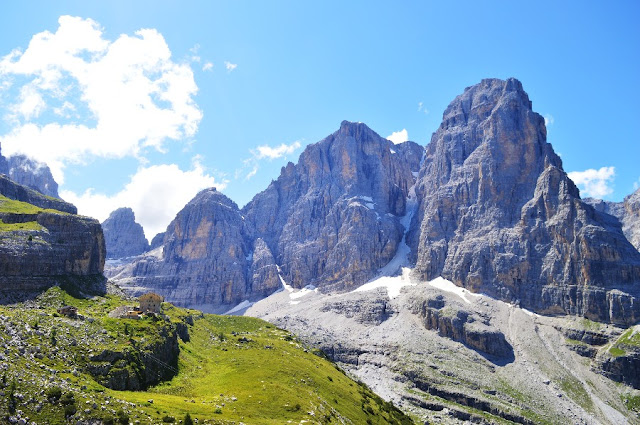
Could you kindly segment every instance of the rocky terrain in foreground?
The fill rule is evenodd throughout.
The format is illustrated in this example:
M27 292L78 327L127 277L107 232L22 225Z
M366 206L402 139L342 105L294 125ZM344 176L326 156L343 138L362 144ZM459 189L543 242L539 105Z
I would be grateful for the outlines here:
M0 422L19 425L106 424L143 424L182 423L188 412L195 423L206 424L340 423L347 424L412 424L412 420L391 404L382 400L366 387L350 379L331 362L311 352L291 334L260 320L250 318L213 316L176 308L165 302L162 315L143 317L137 320L110 317L114 309L131 307L136 301L115 295L77 298L58 288L51 288L29 302L0 306ZM78 317L65 317L55 311L64 304L78 307Z

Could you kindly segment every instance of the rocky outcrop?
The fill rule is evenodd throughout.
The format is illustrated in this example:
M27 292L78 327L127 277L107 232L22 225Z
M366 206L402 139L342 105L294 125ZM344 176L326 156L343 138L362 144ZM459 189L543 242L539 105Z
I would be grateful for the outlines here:
M136 222L134 213L131 208L119 208L111 213L109 217L102 223L108 259L116 259L129 257L139 255L149 250L149 245L145 237L143 227Z
M96 220L69 213L47 209L44 207L58 206L62 209L75 211L75 207L62 201L49 198L0 176L0 194L7 198L0 200L0 285L3 297L8 300L34 293L55 285L70 285L81 292L92 292L104 290L104 279L102 275L105 258L105 247L101 226ZM16 200L16 198L32 200L36 205Z
M636 249L640 251L640 188L632 194L628 196L621 202L612 202L589 198L584 200L591 205L597 210L611 215L617 218L621 222L623 232L629 241L634 245Z
M442 123L427 148L417 187L419 206L408 240L415 254L415 274L424 280L441 276L475 292L483 292L503 300L511 301L538 312L578 314L597 320L629 325L640 319L640 305L635 298L640 282L640 255L626 240L617 222L581 201L576 187L563 170L561 161L547 142L544 119L533 111L530 101L519 81L489 79L467 89L451 103L444 113Z
M488 318L483 318L471 311L466 310L454 305L448 305L442 295L426 298L416 298L412 300L410 307L411 312L419 316L426 329L437 331L439 335L462 343L475 350L503 359L513 359L514 355L513 349L506 339L503 333L491 325Z
M339 130L321 141L306 148L296 165L290 163L282 169L280 177L255 197L242 211L253 227L257 236L261 237L272 252L286 282L299 289L310 284L323 289L341 290L355 287L365 282L394 257L405 230L399 220L406 212L407 196L416 179L412 173L418 170L423 149L411 141L396 145L378 135L363 124L344 121Z
M16 183L5 176L0 175L0 194L5 197L34 205L44 209L51 209L71 214L77 214L77 209L74 205L61 200L45 196L36 191Z
M54 179L50 170L46 164L30 159L23 155L16 155L8 158L8 177L19 184L26 186L43 194L50 197L59 198L58 191L58 184Z
M152 290L164 296L166 300L178 305L197 306L210 310L216 307L233 305L250 298L263 297L281 287L275 263L266 245L259 239L253 242L250 237L252 233L235 203L215 189L208 189L201 192L180 211L168 227L164 237L164 244L159 257L151 255L143 257L126 266L122 272L112 274L118 283L136 294Z
M162 245L164 241L165 232L161 232L161 233L156 234L153 238L150 243L149 249L152 250L162 246Z
M632 327L626 331L606 349L599 352L595 360L595 364L593 368L607 377L617 382L621 382L636 389L640 389L640 336L637 327Z
M158 331L158 335L152 343L142 346L132 345L132 349L119 351L109 350L104 350L99 353L89 356L86 369L101 385L114 390L123 391L137 391L144 390L151 386L170 379L177 374L178 366L178 358L180 351L176 324L164 326Z

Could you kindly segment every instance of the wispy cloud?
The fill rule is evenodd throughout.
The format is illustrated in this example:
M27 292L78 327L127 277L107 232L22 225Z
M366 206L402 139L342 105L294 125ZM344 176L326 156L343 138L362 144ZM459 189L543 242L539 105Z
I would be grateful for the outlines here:
M190 65L172 61L171 52L162 35L154 29L142 29L131 35L124 34L113 40L106 39L100 25L93 20L61 15L56 33L45 31L33 36L26 50L15 50L0 59L0 85L17 99L16 103L0 105L3 116L12 126L10 131L0 136L4 154L23 153L50 166L57 181L63 183L65 165L69 163L85 163L96 157L119 158L130 156L141 158L147 148L163 151L167 140L186 140L196 133L202 114L193 98L198 91Z
M554 124L555 121L553 116L550 114L545 114L544 118L545 126L547 126L547 127Z
M386 138L395 144L399 144L405 142L409 140L408 136L408 132L405 128L403 130L395 132L388 136Z
M209 175L200 162L199 157L194 157L191 170L182 170L175 164L154 165L147 167L141 167L121 191L111 196L89 189L80 194L70 191L61 191L61 197L77 206L80 213L104 221L112 211L120 207L131 207L134 211L138 222L143 226L146 235L149 240L156 234L165 230L167 226L181 208L197 194L200 190L214 186L221 190L226 186L226 182L217 182L213 176Z
M204 72L213 70L214 64L211 62L207 62L203 65L202 69Z
M237 67L239 65L235 64L231 63L232 62L225 61L224 64L227 71L230 72L234 71Z
M582 171L569 172L568 175L580 189L583 197L587 197L602 198L613 193L613 184L615 176L615 167L611 166L612 167L603 167L597 170L595 169L589 169Z
M301 147L301 141L296 141L290 144L283 144L274 147L267 145L262 145L250 150L251 157L243 161L244 167L241 169L236 171L236 178L241 177L244 173L244 179L248 180L255 176L259 169L259 161L266 160L270 161L281 158L286 158L287 156L292 154ZM251 171L246 172L247 168Z
M417 110L418 112L422 112L425 114L429 114L430 111L425 107L423 102L421 100L419 103L418 101L418 106Z

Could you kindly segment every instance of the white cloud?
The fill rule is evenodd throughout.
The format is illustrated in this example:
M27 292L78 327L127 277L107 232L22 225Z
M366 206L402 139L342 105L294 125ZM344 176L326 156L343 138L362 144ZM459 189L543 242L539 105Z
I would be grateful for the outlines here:
M8 155L22 153L49 165L57 181L63 183L65 165L69 163L87 163L94 157L115 158L130 156L141 158L148 147L162 151L167 140L180 140L191 137L196 133L202 114L192 98L198 91L190 65L176 63L171 60L171 52L162 35L153 29L141 29L132 36L122 34L114 41L106 40L98 23L90 19L62 15L56 33L45 31L34 35L25 51L16 50L0 59L0 83L8 90L15 90L20 93L18 104L8 105L4 115L13 125L12 130L0 137L3 152ZM49 108L55 114L44 114Z
M421 101L422 102L418 102L418 107L417 111L419 112L423 112L426 116L427 113L428 115L430 111L425 107L424 106L423 102Z
M224 63L226 68L228 72L230 72L234 71L237 67L239 65L235 64L231 63L232 62L225 61Z
M210 71L212 70L214 66L212 62L207 62L203 65L202 70L206 72L206 71Z
M587 197L602 198L614 192L612 186L615 176L615 167L603 167L598 170L590 169L583 171L568 172L569 178L580 188L582 197Z
M550 114L545 114L544 118L545 126L547 126L547 127L555 123L554 117Z
M280 158L286 158L287 156L292 154L301 147L301 141L296 141L290 144L282 144L278 146L272 147L268 145L262 145L250 150L252 156L250 158L243 160L243 168L236 170L235 176L238 178L247 171L245 170L249 168L252 169L245 175L244 179L248 180L255 176L259 169L259 162L262 160L267 160L271 161Z
M301 147L300 141L296 141L289 145L283 143L279 146L273 147L266 145L259 146L254 150L251 151L256 159L269 159L271 160L279 158L284 157L293 153L293 152Z
M634 191L639 189L640 187L640 177L637 182L636 180L633 184L633 187Z
M408 136L408 132L405 128L403 130L395 132L388 136L386 138L395 144L399 144L405 142L409 140Z
M121 191L111 196L90 189L81 194L77 194L71 191L61 191L61 197L77 206L79 213L96 218L101 222L105 220L112 211L121 207L130 207L135 211L136 221L143 226L146 236L149 240L158 233L163 231L175 216L201 189L216 186L220 191L226 186L226 182L218 183L213 176L207 174L196 156L191 170L183 171L176 164L162 165L156 165L140 168Z

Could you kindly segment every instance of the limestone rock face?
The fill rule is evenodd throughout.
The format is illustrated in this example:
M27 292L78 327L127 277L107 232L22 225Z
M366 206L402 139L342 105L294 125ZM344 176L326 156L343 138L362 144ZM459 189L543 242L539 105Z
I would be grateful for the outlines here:
M52 197L59 198L58 191L58 185L55 181L49 168L46 164L30 159L23 155L16 155L8 158L8 177L19 184L26 186L43 194Z
M330 288L338 290L352 288L365 282L393 258L404 233L400 218L406 213L407 197L415 179L413 172L417 172L423 151L421 147L411 141L396 145L378 135L363 124L344 121L339 130L321 141L306 148L296 165L290 163L282 169L281 176L264 191L260 193L243 209L243 213L252 225L257 236L261 237L272 252L286 283L298 288L311 284L323 289Z
M111 213L109 217L102 223L106 246L108 259L117 259L139 255L145 252L149 249L149 245L145 237L142 226L135 221L135 215L132 209L128 208L119 208Z
M519 81L489 79L467 89L451 103L444 113L442 123L427 148L417 187L419 205L408 240L415 254L416 273L420 278L429 279L441 276L473 291L486 293L500 299L517 302L524 307L538 312L579 314L593 319L629 325L640 319L640 306L635 298L640 281L640 255L626 240L616 221L581 201L576 187L563 170L561 161L547 142L543 117L532 111L532 106Z
M151 254L133 262L120 276L115 276L117 282L135 293L151 290L164 296L166 300L179 305L216 307L233 305L246 299L265 296L281 286L277 274L277 267L271 262L273 258L264 244L259 241L252 243L249 237L250 232L235 202L213 189L208 189L201 192L181 210L167 228L162 247L162 254L156 257Z
M47 288L56 284L74 284L79 291L92 292L99 291L104 282L102 275L105 259L105 246L102 230L97 220L62 211L42 210L57 205L75 211L75 207L60 200L53 200L0 176L0 194L12 200L23 201L18 203L0 199L0 219L3 224L0 234L0 286L2 295L10 298L14 295L19 298ZM31 200L34 204L27 204L23 199ZM38 205L41 200L44 205Z
M640 251L640 188L632 194L626 197L623 202L612 202L588 198L584 200L597 210L612 215L620 220L623 232L629 241L634 245L636 249Z

